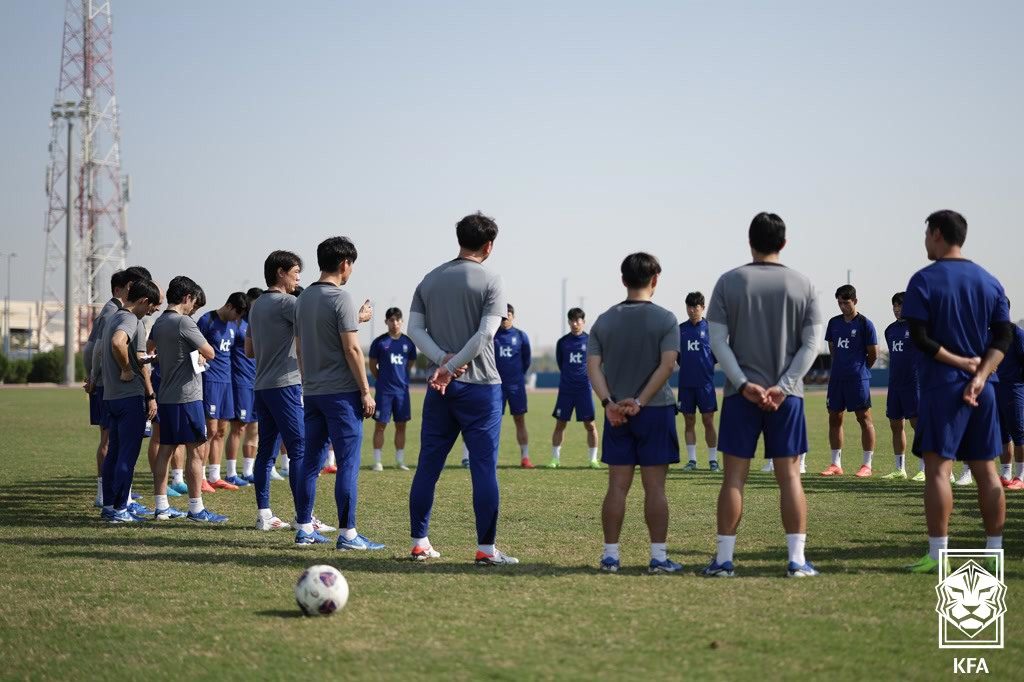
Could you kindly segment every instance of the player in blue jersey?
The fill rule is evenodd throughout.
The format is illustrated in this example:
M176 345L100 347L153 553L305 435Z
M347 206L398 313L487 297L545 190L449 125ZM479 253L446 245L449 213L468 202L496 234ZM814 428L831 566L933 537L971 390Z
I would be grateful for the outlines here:
M709 467L711 471L718 471L717 450L718 439L714 424L714 416L718 409L717 398L714 383L714 369L716 360L711 349L707 322L704 318L705 298L701 292L690 292L685 298L688 320L679 325L680 343L678 386L678 409L684 416L685 430L684 435L688 458L684 471L692 471L697 469L696 440L696 411L700 412L709 454Z
M864 462L855 475L862 478L872 476L872 461L876 436L871 414L870 381L870 370L877 358L877 336L873 323L857 311L857 296L855 287L848 284L838 288L835 295L841 314L829 320L824 338L829 344L832 361L826 403L829 414L829 434L832 462L820 475L825 476L843 476L841 460L843 441L843 412L854 412L861 429Z
M890 480L897 479L904 480L908 478L905 466L905 454L907 443L905 424L908 420L916 429L920 388L918 365L920 361L919 354L910 339L910 330L908 322L902 317L902 308L905 292L899 292L893 295L891 302L896 321L890 324L885 330L884 335L889 355L889 372L886 414L890 424L895 462L895 470L882 478ZM921 468L921 481L925 477Z
M559 468L564 431L569 420L575 411L576 420L583 423L586 431L589 454L589 466L594 469L601 469L598 459L598 436L592 391L586 365L588 335L584 330L586 321L584 311L577 307L569 310L567 314L570 332L558 340L555 351L557 365L560 371L560 378L556 404L552 415L556 420L552 438L552 458L546 468Z
M494 340L497 367L502 383L502 405L503 415L506 404L511 414L516 428L516 438L520 449L521 467L527 469L534 469L529 457L528 438L525 416L528 410L526 390L526 374L531 362L531 348L529 339L526 333L514 327L515 309L510 303L507 307L508 316L503 320Z
M406 427L411 418L411 404L409 388L409 371L417 356L415 345L409 337L402 333L403 313L398 307L391 307L384 313L388 332L374 339L369 350L369 368L375 379L375 397L376 409L374 414L375 428L373 437L374 459L373 471L383 471L382 456L386 426L393 418L395 423L394 443L396 451L396 467L401 470L408 470L404 460L404 449L406 441Z
M1000 480L1006 490L1024 490L1024 420L1024 330L1013 324L1013 339L1005 356L998 368L998 382L996 386L996 397L1000 420L1001 432L1004 448L1001 458L1001 467Z
M245 293L234 291L220 308L203 314L197 322L198 329L216 351L216 357L206 364L206 370L202 375L203 401L209 439L205 445L207 466L204 492L212 492L218 489L237 490L239 486L221 479L221 455L230 420L235 416L231 374L231 352L236 340L243 341L238 335L237 323L246 314L247 304Z
M949 479L954 459L968 462L977 486L978 502L987 538L986 548L1001 549L1005 514L1004 493L993 461L1001 452L994 373L1014 339L1008 304L1002 285L987 271L962 256L961 249L967 234L967 221L957 212L945 210L933 213L926 219L925 245L928 258L935 262L914 274L907 287L902 311L910 326L911 338L923 355L920 368L921 388L918 425L912 450L925 461L926 478L924 500L930 551L908 569L918 574L938 571L941 551L948 546L948 521L954 507Z
M227 476L223 479L228 483L241 487L246 486L253 480L253 471L258 433L257 417L254 410L255 398L254 385L256 372L255 359L248 357L245 352L245 340L248 329L248 313L253 303L263 292L259 287L252 287L246 293L246 312L237 323L237 338L231 349L231 376L234 413L227 438L226 455ZM243 469L240 477L237 468L237 458L240 447L243 451Z

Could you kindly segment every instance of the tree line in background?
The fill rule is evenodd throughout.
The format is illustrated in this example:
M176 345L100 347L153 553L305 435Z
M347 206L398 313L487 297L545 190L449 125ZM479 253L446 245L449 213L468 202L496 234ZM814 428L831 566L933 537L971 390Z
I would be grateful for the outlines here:
M9 384L42 383L61 383L64 378L64 352L63 347L57 347L50 351L36 354L30 359L10 359L0 353L0 383ZM75 360L75 375L76 381L84 381L85 375L84 364L81 353L77 353Z

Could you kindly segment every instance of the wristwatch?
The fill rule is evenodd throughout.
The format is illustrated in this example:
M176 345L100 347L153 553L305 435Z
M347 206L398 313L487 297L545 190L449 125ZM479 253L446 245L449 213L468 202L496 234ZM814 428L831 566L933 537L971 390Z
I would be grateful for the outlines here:
M146 401L152 400L156 400L156 395L154 394L146 394L145 397Z
M610 398L605 398L601 400L601 405L604 409L605 408L612 402Z

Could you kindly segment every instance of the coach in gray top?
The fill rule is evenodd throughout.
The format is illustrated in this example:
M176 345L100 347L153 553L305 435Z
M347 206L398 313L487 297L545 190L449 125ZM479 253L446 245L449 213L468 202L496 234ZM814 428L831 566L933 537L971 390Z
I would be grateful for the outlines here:
M499 551L495 546L499 499L496 471L501 422L501 385L494 358L494 336L508 309L500 278L482 265L491 255L499 229L494 220L478 212L459 221L455 229L460 249L458 257L429 272L417 287L410 308L409 335L419 350L431 360L433 369L423 407L419 461L410 492L411 556L415 561L440 557L427 537L436 484L452 446L460 433L468 449L478 544L475 562L486 565L517 564L518 560Z
M779 215L762 213L753 218L748 235L753 261L724 274L715 285L708 312L712 348L727 378L720 423L719 447L725 458L725 474L718 502L718 543L716 556L702 573L708 576L732 576L736 532L742 513L742 494L759 438L764 435L765 456L774 460L774 473L780 488L782 516L789 552L788 576L806 577L818 574L804 556L806 533L806 502L801 484L798 456L808 450L803 398L803 377L815 360L824 322L813 287L806 277L780 264L779 254L786 243L786 227Z
M681 565L668 559L666 547L669 510L664 488L669 464L679 462L679 447L675 420L676 406L668 381L674 370L680 347L678 324L675 314L651 302L662 270L657 258L647 253L633 253L625 258L620 266L622 282L627 291L627 299L600 315L591 329L587 352L587 368L592 386L605 410L606 416L602 441L602 461L609 465L608 488L601 511L605 544L600 569L616 573L619 568L619 541L627 497L636 467L640 467L645 496L645 517L649 530L651 555L649 573L672 573L682 569Z

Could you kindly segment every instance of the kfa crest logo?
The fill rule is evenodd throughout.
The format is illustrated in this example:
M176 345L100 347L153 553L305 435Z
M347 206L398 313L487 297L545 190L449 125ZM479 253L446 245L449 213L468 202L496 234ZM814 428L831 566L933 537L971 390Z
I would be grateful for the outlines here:
M1006 587L1003 581L1003 549L969 550L945 549L940 553L939 582L936 587L939 634L939 648L944 649L1002 649L1004 645L1004 624L1006 608Z
M851 337L856 337L857 333L857 330L855 329L851 329L850 332Z

